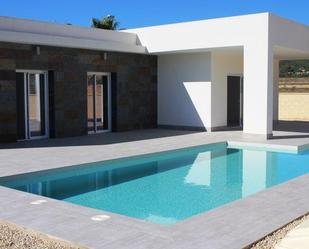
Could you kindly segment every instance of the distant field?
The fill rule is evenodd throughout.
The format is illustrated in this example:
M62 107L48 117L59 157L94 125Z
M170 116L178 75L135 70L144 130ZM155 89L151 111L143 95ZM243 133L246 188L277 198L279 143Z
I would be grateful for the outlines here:
M309 78L280 78L279 87L279 120L286 120L305 121L309 121Z

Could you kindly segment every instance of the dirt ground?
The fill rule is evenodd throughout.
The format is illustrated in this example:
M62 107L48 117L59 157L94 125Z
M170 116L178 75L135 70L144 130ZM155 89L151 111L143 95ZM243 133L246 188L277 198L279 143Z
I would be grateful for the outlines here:
M279 120L296 121L309 121L309 78L281 78L279 84L279 101L278 106L279 110Z
M309 93L300 93L286 92L282 92L284 93L279 93L279 120L301 121L309 121Z

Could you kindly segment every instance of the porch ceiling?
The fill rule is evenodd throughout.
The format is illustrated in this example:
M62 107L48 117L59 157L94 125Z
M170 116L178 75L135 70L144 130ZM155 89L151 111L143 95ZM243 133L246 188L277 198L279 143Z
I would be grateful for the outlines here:
M304 59L308 59L309 61L309 51L304 51L290 48L278 46L275 46L273 50L275 59L284 60L293 60Z

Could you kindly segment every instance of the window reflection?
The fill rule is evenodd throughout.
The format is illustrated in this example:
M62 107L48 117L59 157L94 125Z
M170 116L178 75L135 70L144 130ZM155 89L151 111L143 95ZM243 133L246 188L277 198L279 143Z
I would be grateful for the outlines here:
M31 137L40 136L44 136L46 132L45 129L45 92L44 75L42 74L31 74L33 73L29 74L28 93L29 93L28 98L28 102L29 124L29 129L30 135Z
M108 103L109 105L108 94L108 75L93 74L88 76L87 81L87 90L88 122L88 131L95 132L109 129L108 120L109 116L108 114L109 108Z
M94 131L94 79L94 75L88 75L87 78L87 111L88 127L88 131Z

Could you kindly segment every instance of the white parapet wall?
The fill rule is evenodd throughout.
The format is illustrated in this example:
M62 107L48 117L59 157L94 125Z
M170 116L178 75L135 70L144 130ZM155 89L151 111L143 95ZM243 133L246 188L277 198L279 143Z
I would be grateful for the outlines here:
M213 19L189 22L157 26L135 29L126 30L126 32L136 33L142 45L147 47L148 52L157 54L160 53L181 52L185 51L189 52L193 50L200 51L207 49L228 47L243 46L252 42L255 44L260 40L260 35L268 36L268 23L269 13L262 13L260 14L248 15Z

